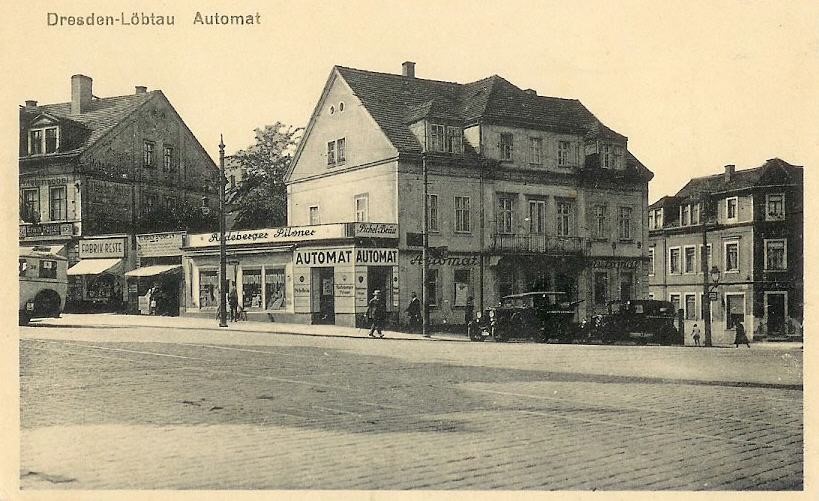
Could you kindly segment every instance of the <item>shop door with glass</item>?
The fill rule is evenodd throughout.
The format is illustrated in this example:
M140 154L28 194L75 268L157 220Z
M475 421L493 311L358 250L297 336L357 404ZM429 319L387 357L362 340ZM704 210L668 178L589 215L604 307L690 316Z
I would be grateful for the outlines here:
M767 333L769 336L774 335L780 335L784 334L785 326L785 294L777 293L766 294L767 308Z
M314 322L324 324L334 324L335 319L334 290L334 268L313 268L313 282L312 287L314 291L317 291L318 307L318 312L314 312Z

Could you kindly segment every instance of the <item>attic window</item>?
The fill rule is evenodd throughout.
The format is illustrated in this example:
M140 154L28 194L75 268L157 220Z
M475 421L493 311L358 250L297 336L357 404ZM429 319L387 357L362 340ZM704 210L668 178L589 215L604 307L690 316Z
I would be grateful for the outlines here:
M343 112L344 110L345 105L343 101L341 102L339 102L339 104L338 108L339 112Z
M332 115L335 113L335 106L331 105L329 108L329 114Z
M29 154L34 155L46 153L53 153L58 150L59 140L59 131L58 127L48 127L46 128L31 129L29 132L29 139L28 146Z

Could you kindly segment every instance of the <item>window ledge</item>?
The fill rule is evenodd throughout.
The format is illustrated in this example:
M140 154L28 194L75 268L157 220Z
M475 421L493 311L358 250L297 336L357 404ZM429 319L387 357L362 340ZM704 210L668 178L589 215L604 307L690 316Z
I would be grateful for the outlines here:
M773 269L769 269L765 268L764 270L763 268L763 272L767 273L786 272L789 270L786 268Z

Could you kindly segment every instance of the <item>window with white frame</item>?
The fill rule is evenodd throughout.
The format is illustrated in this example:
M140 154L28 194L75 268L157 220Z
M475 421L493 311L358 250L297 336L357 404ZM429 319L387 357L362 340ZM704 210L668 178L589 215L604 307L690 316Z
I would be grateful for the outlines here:
M546 234L546 202L542 200L529 200L529 232L533 234Z
M784 239L764 239L764 250L765 270L787 270L787 241Z
M47 127L43 128L33 129L29 131L29 136L28 148L29 154L34 155L46 153L53 153L57 151L59 146L59 127Z
M511 196L498 196L498 211L497 232L503 234L511 234L513 230L514 198Z
M700 217L701 207L700 203L696 203L691 206L691 224L696 225L700 224Z
M745 298L744 293L726 293L725 296L726 324L726 328L731 329L736 327L737 321L744 321L745 307Z
M655 248L652 247L648 249L649 264L648 275L650 276L654 276L655 272Z
M435 232L439 231L438 220L438 194L427 194L427 207L428 229Z
M657 228L655 226L655 211L653 210L649 210L648 213L648 226L649 230Z
M529 137L529 163L538 165L542 164L542 138L536 137Z
M50 221L57 221L65 219L67 207L66 206L66 186L62 186L58 187L50 187L49 206Z
M655 224L657 229L662 228L664 224L663 220L663 216L664 214L663 209L656 209L655 212Z
M366 222L369 220L368 211L368 194L359 194L354 197L355 222Z
M430 127L430 150L434 152L441 152L445 151L446 126L437 124L431 124Z
M556 223L556 234L559 236L570 236L572 233L573 207L573 202L566 200L559 200L556 204L556 214L557 218Z
M604 204L593 205L592 212L592 229L593 237L603 239L608 237L607 218L607 206Z
M327 164L330 165L335 165L336 162L335 157L335 141L329 141L327 144Z
M670 247L669 250L669 274L681 274L680 255L681 251L680 247Z
M696 293L685 293L685 319L692 320L697 319L696 302Z
M677 293L672 293L670 294L669 295L669 300L673 305L674 310L675 314L680 310L682 306L681 303L681 294Z
M500 142L499 146L500 150L500 160L512 160L513 150L513 135L510 133L500 133Z
M339 164L343 164L346 160L346 138L340 138L336 140L336 162Z
M24 220L31 222L39 218L39 188L22 189L22 200L21 215Z
M738 216L738 197L731 197L726 199L726 219L730 221L735 221Z
M728 272L740 272L739 253L739 241L733 241L724 243L724 269Z
M696 273L696 246L684 246L684 273Z
M632 240L632 215L633 209L630 207L619 207L619 236L620 240Z
M455 196L455 232L470 232L470 197Z
M558 141L558 152L557 165L561 167L569 166L570 162L571 141Z
M680 207L681 216L681 226L689 226L691 223L691 206L687 204Z
M765 220L781 220L785 218L784 193L766 194L766 207Z
M320 219L319 206L309 206L309 225L316 225L320 224Z
M444 151L448 153L456 153L454 154L462 153L462 129L459 127L448 126L446 129L446 137L444 147Z

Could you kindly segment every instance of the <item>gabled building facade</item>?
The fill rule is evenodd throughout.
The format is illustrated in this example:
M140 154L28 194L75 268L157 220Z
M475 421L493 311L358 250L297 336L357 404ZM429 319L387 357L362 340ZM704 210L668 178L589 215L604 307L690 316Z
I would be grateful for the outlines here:
M561 290L580 303L580 317L605 310L607 300L645 296L648 292L645 218L648 182L653 174L628 151L626 137L606 127L577 100L538 96L534 90L522 90L497 75L466 84L416 78L414 63L406 62L401 75L334 67L311 117L288 174L288 223L294 225L357 222L398 224L398 236L391 245L398 251L398 264L389 270L359 269L356 273L377 273L395 318L414 292L421 292L421 259L424 224L424 167L427 171L427 201L430 256L427 286L432 323L463 323L465 304L471 295L476 307L492 305L505 294L537 290ZM340 271L306 269L293 271L312 289L342 276ZM322 295L305 291L312 299L302 302L304 308L321 309ZM360 239L358 246L381 246L385 243ZM366 306L367 297L356 298L356 307Z
M691 343L690 333L694 323L703 324L703 300L702 249L704 238L708 256L707 269L718 268L719 278L711 300L711 320L715 344L729 344L734 340L736 320L741 320L747 333L756 339L801 337L803 315L803 169L775 157L759 167L737 171L734 165L726 165L723 174L691 179L676 195L662 198L650 206L648 215L650 271L650 295L671 301L684 311L686 327L686 342Z
M163 93L137 86L131 95L102 98L93 95L92 79L82 74L71 77L71 102L38 105L36 101L28 101L20 109L19 180L20 198L20 246L51 245L62 248L72 268L83 259L103 258L118 261L117 265L101 270L102 260L95 266L87 265L87 274L75 267L69 285L68 305L86 301L105 302L126 286L122 274L135 266L136 243L134 236L139 217L161 204L171 206L183 203L199 205L204 201L214 208L218 201L216 186L218 169ZM153 231L143 225L140 231Z

